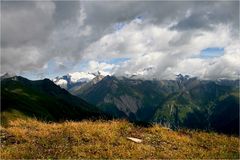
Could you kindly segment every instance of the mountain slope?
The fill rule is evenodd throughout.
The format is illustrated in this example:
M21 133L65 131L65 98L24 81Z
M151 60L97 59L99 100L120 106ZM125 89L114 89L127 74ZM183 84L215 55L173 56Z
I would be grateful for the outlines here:
M149 122L160 123L169 127L174 128L185 127L203 129L213 129L221 132L238 133L238 124L236 123L239 119L239 102L234 100L239 98L238 89L238 81L224 80L213 81L201 80L187 76L178 75L177 80L148 80L132 79L121 77L107 76L96 84L90 86L82 92L74 93L78 96L95 105L100 109L116 117L126 117L131 120ZM214 123L218 117L228 125L223 125L219 127ZM222 108L225 108L225 114L232 115L233 118L224 118L223 115ZM229 99L227 103L224 101L224 97Z
M146 80L132 79L121 77L122 78L111 76L106 76L104 79L94 85L90 86L83 92L74 93L78 96L93 104L97 105L99 108L116 116L127 117L132 120L146 121L150 120L159 104L162 103L166 96L170 93L176 92L179 88L178 84L173 81L155 81Z
M79 85L80 84L76 84L67 90L69 91L69 92L74 95L76 94L80 94L88 90L88 88L92 86L93 85L94 85L103 79L104 77L105 76L99 74L97 75L91 80L87 82L83 83Z
M89 104L83 100L77 97L73 96L65 90L56 85L48 79L41 80L35 81L31 81L25 78L18 76L7 78L1 80L1 100L2 104L1 109L2 112L7 111L16 110L28 116L39 118L45 120L56 121L70 119L77 120L85 118L93 117L104 116L97 108Z

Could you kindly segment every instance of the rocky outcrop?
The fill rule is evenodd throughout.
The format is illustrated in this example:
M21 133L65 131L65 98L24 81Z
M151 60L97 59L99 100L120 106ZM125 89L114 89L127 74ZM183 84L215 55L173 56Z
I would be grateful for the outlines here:
M136 114L139 109L143 106L140 99L138 99L129 95L122 95L118 97L114 97L109 94L107 94L107 95L104 99L104 103L109 104L114 104L117 108L119 110L123 112L128 116L130 115L130 113Z
M129 116L130 113L132 113L136 114L138 110L142 107L141 101L137 99L134 97L127 95L123 95L118 98L114 98L113 101L117 108L122 111L127 115Z

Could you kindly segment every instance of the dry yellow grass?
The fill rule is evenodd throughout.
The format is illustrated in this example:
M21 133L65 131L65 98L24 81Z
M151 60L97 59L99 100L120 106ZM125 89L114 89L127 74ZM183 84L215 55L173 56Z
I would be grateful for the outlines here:
M178 131L173 131L157 125L149 128L144 128L136 126L126 121L121 120L105 121L90 121L74 122L52 123L46 123L30 119L18 119L10 122L7 127L1 127L1 159L56 159L96 158L141 158L145 159L160 158L218 158L239 159L239 137L222 135L218 134L184 130ZM130 136L143 139L143 143L135 143L127 139Z

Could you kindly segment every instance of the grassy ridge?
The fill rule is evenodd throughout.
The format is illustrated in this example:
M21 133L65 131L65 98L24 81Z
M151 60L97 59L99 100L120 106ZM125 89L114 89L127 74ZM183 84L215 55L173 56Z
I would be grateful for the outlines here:
M61 123L46 123L31 119L16 119L9 122L7 126L1 128L1 159L16 159L20 158L29 159L46 158L44 159L61 158L133 158L215 158L229 158L239 159L239 137L229 136L219 134L185 130L175 131L157 125L147 128L136 126L126 121L121 120L103 121L92 121L72 122L68 121ZM141 143L136 143L125 139L129 136L139 138L144 141Z
M1 111L11 112L13 110L20 112L26 116L40 118L38 119L49 121L79 120L89 118L107 117L107 115L98 110L96 107L89 104L83 100L77 97L72 95L65 90L58 86L48 79L33 81L17 76L19 77L15 77L1 80Z

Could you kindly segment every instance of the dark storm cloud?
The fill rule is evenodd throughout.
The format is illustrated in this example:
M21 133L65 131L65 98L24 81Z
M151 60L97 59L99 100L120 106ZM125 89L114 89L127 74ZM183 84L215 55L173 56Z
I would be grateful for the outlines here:
M179 21L176 25L172 27L172 29L181 30L201 29L205 29L209 30L214 28L214 25L219 24L228 24L232 25L232 26L235 31L238 30L239 20L239 1L232 1L228 2L220 1L218 2L207 2L203 3L199 2L195 2L195 4L192 9L191 7L191 12L189 16Z
M56 1L54 2L56 7L55 10L53 17L55 22L56 28L59 24L60 26L64 21L68 20L66 21L76 21L76 20L80 6L80 1Z
M239 18L239 2L205 2L175 1L167 2L163 1L147 2L118 2L76 1L67 2L59 1L20 1L18 2L1 2L1 59L2 72L11 71L19 72L26 71L33 71L37 69L45 67L49 60L58 59L62 63L70 61L78 63L84 53L83 52L90 44L97 41L102 37L115 31L113 26L117 23L122 22L127 23L140 16L146 22L145 25L152 24L159 26L164 26L169 27L169 24L174 23L170 26L172 30L183 32L176 40L169 42L172 46L178 46L190 41L195 29L202 30L209 30L214 29L214 26L220 24L227 24L231 25L234 31L238 30ZM119 45L120 53L122 47ZM20 55L20 59L16 58Z
M55 57L62 56L58 51L62 48L57 48L53 49L51 37L52 37L53 33L62 29L61 27L65 22L69 24L74 23L78 17L78 13L80 5L80 2L62 2L40 1L35 2L31 1L14 1L10 2L1 2L1 68L1 72L16 72L18 73L24 71L34 71L45 67L47 62ZM57 39L58 43L63 43L64 41L59 42Z
M35 45L42 44L46 40L48 35L52 32L52 21L51 16L54 6L50 4L46 5L44 8L37 4L32 2L3 2L1 5L1 34L2 32L1 39L1 47L13 47L17 48L26 45Z
M44 45L53 31L60 26L63 22L68 21L69 24L72 21L76 21L76 20L80 5L80 2L76 1L68 2L59 1L59 2L44 1L39 3L31 1L13 1L11 2L2 2L1 9L1 16L2 20L1 25L2 40L1 41L2 47L10 46L15 47L19 47L29 45L39 46Z
M146 20L150 20L152 24L153 22L161 24L164 20L171 20L176 18L180 16L177 15L183 16L182 15L185 11L185 9L191 6L192 2L163 2L152 1L148 2L116 2L112 3L106 2L83 2L85 9L86 7L86 12L88 16L88 19L86 19L86 23L90 24L94 24L97 27L99 27L99 30L103 28L107 28L110 24L113 24L117 22L127 22L139 16L141 16ZM180 9L184 7L184 10ZM177 14L177 13L181 13L182 14Z

